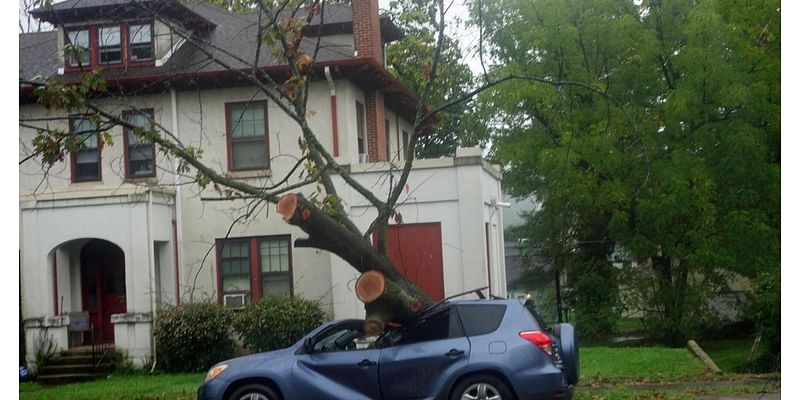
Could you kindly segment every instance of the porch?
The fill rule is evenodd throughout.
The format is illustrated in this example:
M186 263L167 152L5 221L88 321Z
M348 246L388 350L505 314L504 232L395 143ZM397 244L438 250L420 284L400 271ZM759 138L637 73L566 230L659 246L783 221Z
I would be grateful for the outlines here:
M153 311L166 304L176 304L177 274L174 263L174 245L172 222L174 198L169 194L149 190L141 193L112 193L90 197L78 191L73 198L64 194L46 199L20 198L21 241L20 268L22 313L26 339L26 357L30 365L34 363L35 348L50 340L60 352L85 346L112 345L135 364L142 365L151 357Z

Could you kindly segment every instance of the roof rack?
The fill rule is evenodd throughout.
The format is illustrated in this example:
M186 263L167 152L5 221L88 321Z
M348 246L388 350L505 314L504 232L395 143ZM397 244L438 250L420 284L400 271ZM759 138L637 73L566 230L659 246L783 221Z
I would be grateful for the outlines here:
M423 315L429 313L437 308L449 300L458 297L469 294L474 293L481 299L485 299L486 298L482 291L489 288L487 286L459 293L446 297L422 311L419 315Z

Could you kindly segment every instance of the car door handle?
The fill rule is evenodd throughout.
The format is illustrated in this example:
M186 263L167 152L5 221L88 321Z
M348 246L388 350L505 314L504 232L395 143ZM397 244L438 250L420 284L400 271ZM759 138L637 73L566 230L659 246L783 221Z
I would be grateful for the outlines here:
M364 359L357 364L357 365L361 367L367 367L376 365L376 362L372 361L368 359Z
M454 357L452 358L458 357L464 354L465 352L462 350L452 349L446 353L445 352L445 356L450 357Z

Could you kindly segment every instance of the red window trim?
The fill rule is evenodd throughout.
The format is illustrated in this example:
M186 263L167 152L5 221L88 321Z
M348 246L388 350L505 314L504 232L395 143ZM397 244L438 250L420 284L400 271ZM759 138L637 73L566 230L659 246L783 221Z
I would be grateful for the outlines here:
M70 178L72 183L93 182L102 181L102 154L103 142L99 131L96 132L97 138L97 145L96 149L98 154L98 177L95 179L82 179L78 180L76 176L76 158L74 153L70 153ZM76 120L89 118L89 115L76 115L68 117L69 129L70 133L74 135L74 124Z
M154 24L152 20L132 20L120 23L109 23L68 27L63 30L64 40L65 44L69 43L68 34L74 31L85 30L89 30L89 41L90 65L75 66L71 66L67 57L64 58L64 72L73 72L90 70L96 67L112 68L146 67L155 65L155 51ZM151 28L151 44L153 55L150 59L133 62L129 61L129 31L130 25L143 25L149 23ZM120 26L121 61L117 63L100 63L99 58L99 27Z
M154 24L152 20L142 20L140 21L129 21L123 24L125 33L124 42L126 48L123 54L125 64L129 66L150 66L154 65L156 53L154 34ZM130 61L130 25L146 25L149 23L150 27L150 40L152 52L151 58L137 61L134 62Z
M132 133L127 127L123 127L123 137L124 167L125 179L130 180L144 178L156 177L156 161L155 143L151 142L152 146L152 154L154 166L152 174L148 175L131 176L129 169L129 146L128 135ZM130 115L137 114L149 114L151 121L154 117L154 111L151 107L147 109L133 110L124 111L122 116L126 122Z
M69 37L69 33L72 32L87 30L89 37L88 49L85 50L89 52L89 65L80 65L72 66L69 61L69 58L65 53L64 58L64 68L66 72L75 71L80 71L86 69L90 69L96 64L94 48L92 44L96 41L96 30L91 26L80 26L76 27L65 28L63 31L64 40L63 41L64 45L71 44Z
M268 112L267 101L265 100L255 100L251 101L230 102L225 103L225 121L227 153L227 162L229 171L241 171L264 170L270 168L270 157ZM234 106L240 106L238 105L257 106L262 106L264 113L264 138L266 153L266 166L247 168L234 168L233 164L232 135L232 130L231 111Z
M223 242L247 241L249 246L250 268L251 302L255 302L261 299L261 269L258 245L258 242L265 239L270 240L285 239L288 243L289 272L290 286L290 296L294 298L294 280L293 249L291 235L261 235L263 236L241 237L232 237L221 239L216 239L215 243L216 259L217 296L219 304L223 304L223 295L221 267L221 250Z
M105 68L115 68L124 65L126 60L125 59L125 31L122 23L105 23L93 26L96 30L96 39L93 47L95 52L97 53L97 66L101 66ZM100 53L99 49L100 45L99 39L100 35L100 29L105 28L109 28L112 27L119 27L120 41L120 62L104 63L100 61Z

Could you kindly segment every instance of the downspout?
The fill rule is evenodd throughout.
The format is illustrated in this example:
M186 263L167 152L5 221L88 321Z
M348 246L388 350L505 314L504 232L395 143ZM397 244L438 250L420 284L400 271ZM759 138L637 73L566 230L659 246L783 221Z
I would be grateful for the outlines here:
M330 68L329 66L324 66L324 73L330 89L331 114L332 134L332 138L333 156L338 158L339 154L338 126L337 115L337 106L335 85L331 75Z
M57 266L57 253L58 249L57 248L53 251L52 270L53 297L54 315L59 316L59 303L58 299L59 293L58 289Z
M175 217L173 221L173 239L175 286L175 296L176 306L180 304L180 277L179 272L180 268L179 259L179 245L182 241L182 232L180 228L182 213L181 190L181 176L177 172L177 164L174 164L173 168L175 187ZM172 134L180 140L178 127L177 108L177 99L175 89L171 88L170 94L172 125ZM177 159L172 162L177 163Z
M155 259L154 254L152 209L153 205L152 196L152 188L148 190L148 198L146 214L147 222L147 240L148 256L150 279L151 317L152 315L150 334L151 332L151 347L153 351L153 364L151 368L151 374L155 369L157 361L157 357L154 334L154 330L157 313L156 282Z

